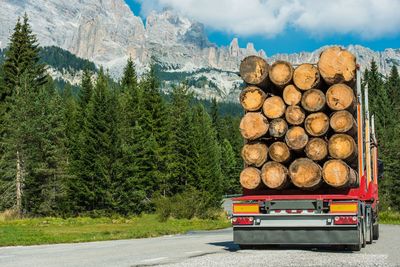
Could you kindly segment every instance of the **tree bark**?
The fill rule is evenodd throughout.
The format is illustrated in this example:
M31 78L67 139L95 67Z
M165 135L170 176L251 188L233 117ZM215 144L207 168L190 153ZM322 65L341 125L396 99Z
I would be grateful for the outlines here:
M261 172L259 169L252 167L247 167L241 172L240 177L240 182L243 188L248 189L254 189L258 187L260 185L261 181Z
M318 137L323 135L326 134L329 128L329 119L327 115L325 113L321 112L316 112L318 113L313 113L307 116L304 123L307 133L311 135L312 136Z
M301 107L299 106L288 106L285 113L285 117L287 122L292 125L299 125L303 123L305 118L305 113Z
M312 138L307 144L305 148L305 152L308 158L309 158L315 161L320 161L325 159L328 155L328 145L326 141L321 138Z
M256 112L249 112L245 114L240 123L240 130L242 135L245 139L252 140L256 139L264 135L268 132L269 125L268 121L265 117L265 116L260 113Z
M354 159L357 155L357 151L356 144L354 140L350 135L344 134L334 134L329 140L328 146L329 152L329 153L332 158L345 160L350 161Z
M277 96L272 96L267 98L264 102L263 107L263 112L267 118L271 119L275 119L283 116L285 112L286 108L286 106L284 102L281 97Z
M261 173L261 178L263 182L268 188L275 189L281 189L285 188L288 184L289 181L288 176L288 172L287 168L283 165L279 163L271 161L265 164L262 168Z
M257 167L261 167L265 162L267 160L268 150L267 145L259 142L255 142L257 143L249 143L244 145L241 152L242 157L245 163L249 165L253 165Z
M305 92L302 97L301 104L304 109L310 112L315 112L320 111L324 108L326 103L326 99L325 95L321 90L315 89L310 89Z
M269 152L269 156L272 160L276 162L283 163L288 162L291 156L291 155L290 151L288 147L285 143L278 141L279 142L274 142L274 143L270 145Z
M17 151L16 154L16 207L15 207L18 214L19 217L22 213L22 189L23 173L22 162L19 151Z
M269 128L269 132L270 136L277 138L283 137L286 133L288 129L288 126L285 120L281 118L276 118L278 119L273 119L270 123Z
M263 58L256 56L248 56L241 61L240 68L240 75L243 80L248 84L257 86L265 89L268 84L268 78L269 66L267 62Z
M330 85L340 83L353 84L355 79L356 73L356 59L354 55L348 51L339 47L335 46L336 47L330 47L326 49L321 53L320 58L318 64L318 68L322 77L326 83Z
M307 158L299 158L292 162L289 167L289 175L293 184L298 187L303 189L307 189L311 190L317 188L321 184L322 180L321 167L317 164L311 160Z
M296 105L300 103L302 96L301 92L294 86L294 85L290 84L286 86L283 91L283 99L286 104L290 106L291 105Z
M272 83L281 88L285 87L287 85L291 82L293 75L293 71L294 71L292 66L289 62L283 61L277 60L279 61L274 62L270 68L269 71L269 77Z
M307 90L318 87L320 83L320 75L317 67L311 64L307 63L299 65L294 71L293 78L293 80L294 84L301 90Z
M356 103L355 95L354 94L353 89L348 86L344 84L336 84L331 86L328 90L326 94L326 98L327 104L331 109L335 111L346 110L353 111L355 107Z
M246 111L255 111L260 110L266 98L266 94L259 88L255 86L248 86L241 92L240 97L240 102L243 107Z
M285 136L285 141L289 148L290 148L297 151L301 150L305 147L309 140L308 136L303 128L299 126L294 126L288 130Z
M346 133L354 137L356 135L357 131L357 127L356 122L352 114L345 110L341 110L343 111L338 111L333 113L330 119L330 125L333 130L338 133Z
M346 187L357 184L357 173L351 168L342 160L333 159L326 162L323 167L322 174L324 181L329 185L336 188L341 188Z

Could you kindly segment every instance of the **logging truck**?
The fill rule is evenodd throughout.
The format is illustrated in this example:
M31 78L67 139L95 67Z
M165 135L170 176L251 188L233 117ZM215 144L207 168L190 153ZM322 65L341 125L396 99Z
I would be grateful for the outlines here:
M254 56L246 57L240 64L240 74L246 85L240 96L240 101L246 113L240 124L240 131L245 141L242 152L245 165L239 179L244 193L233 199L231 220L233 228L233 240L242 248L248 248L259 245L313 245L343 246L356 251L379 238L378 209L378 180L382 176L383 166L378 159L377 140L375 130L374 115L370 116L368 102L368 88L361 89L360 70L355 57L349 52L339 47L330 47L322 52L317 64L302 64L294 66L284 61L277 61L270 66L264 59Z

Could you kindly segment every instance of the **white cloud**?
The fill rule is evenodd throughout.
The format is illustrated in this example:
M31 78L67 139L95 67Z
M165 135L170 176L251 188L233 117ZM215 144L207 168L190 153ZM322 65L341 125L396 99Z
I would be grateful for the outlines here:
M400 33L400 0L394 0L135 0L142 5L142 11L145 16L152 10L159 10L163 8L171 8L180 13L215 29L246 36L251 35L263 35L267 37L273 37L291 27L306 31L313 35L320 36L335 34L356 34L365 39L372 39Z

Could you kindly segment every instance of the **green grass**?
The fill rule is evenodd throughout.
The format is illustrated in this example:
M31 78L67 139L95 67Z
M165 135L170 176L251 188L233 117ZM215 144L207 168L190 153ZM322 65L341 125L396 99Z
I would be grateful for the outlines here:
M123 239L153 237L170 234L184 233L191 230L211 230L224 228L230 226L229 221L223 218L216 220L212 220L194 219L190 220L182 219L170 219L165 222L158 222L156 215L143 215L139 217L125 218L90 218L84 217L63 219L59 218L37 218L13 220L0 222L0 246L26 245L79 242Z
M379 222L383 224L400 224L400 212L390 211L382 211L380 212L379 213Z

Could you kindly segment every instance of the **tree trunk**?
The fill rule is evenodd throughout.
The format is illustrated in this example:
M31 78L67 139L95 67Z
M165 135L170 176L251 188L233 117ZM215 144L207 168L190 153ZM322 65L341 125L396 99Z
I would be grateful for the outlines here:
M315 89L310 89L305 92L302 97L301 104L304 109L310 112L315 112L320 111L325 107L326 101L325 95L321 90Z
M268 78L269 66L267 62L263 58L256 56L248 56L241 61L240 68L240 75L243 80L248 84L255 85L262 88L266 88L268 84Z
M267 160L268 150L267 145L257 142L255 143L249 143L244 145L241 152L242 157L245 163L249 165L253 165L257 167L261 167L265 162Z
M317 188L321 184L322 180L321 167L317 164L311 160L307 158L299 158L291 163L289 167L289 175L293 184L298 187L304 189L309 189L309 190Z
M248 86L241 92L240 97L240 102L245 110L248 111L255 111L260 110L266 98L266 94L259 88L255 86Z
M247 167L241 172L240 177L240 182L243 188L248 189L254 189L258 187L260 185L261 181L261 172L259 169L252 167Z
M262 168L261 173L261 178L263 182L268 188L275 189L281 189L285 188L288 184L289 181L288 176L288 172L287 168L283 165L279 163L271 161L265 164Z
M283 137L286 133L288 129L288 126L285 120L281 118L278 118L271 121L269 127L269 132L270 136L277 138Z
M357 173L344 162L341 160L334 159L326 162L323 167L322 174L324 181L329 185L336 188L341 188L346 187L357 184Z
M348 86L344 84L336 84L331 86L328 90L326 94L326 98L327 104L331 109L335 111L346 110L353 111L355 107L356 103L355 95L354 94L353 89Z
M264 102L263 107L263 112L267 118L271 119L275 119L283 116L285 112L286 108L286 106L284 102L281 97L277 96L272 96L267 98Z
M281 88L285 87L285 86L291 82L293 75L293 69L292 65L288 62L284 61L279 61L274 62L270 68L269 71L269 77L272 82L273 83L277 86Z
M341 110L343 111L338 111L333 113L330 119L330 125L333 130L338 133L346 133L354 137L357 133L357 127L356 122L352 114L345 110Z
M311 136L315 136L317 137L326 134L329 128L329 119L327 115L325 113L321 112L316 112L318 113L313 113L307 116L304 123L307 133L311 135Z
M287 122L292 125L299 125L303 123L305 118L305 113L301 107L299 106L288 106L285 113L285 117Z
M256 139L264 135L268 132L269 125L268 121L265 117L265 116L260 113L256 112L249 112L245 114L240 123L240 130L242 135L245 139L252 140Z
M335 134L329 139L328 146L330 156L336 159L348 160L349 161L353 160L357 155L357 151L356 144L354 140L350 135L344 134Z
M325 141L321 138L312 138L307 144L305 148L305 152L308 158L309 158L315 161L319 161L323 160L327 157L328 153L328 145L326 141Z
M285 141L289 148L290 148L294 150L301 150L305 147L308 142L308 136L303 128L299 126L294 126L288 130L285 137Z
M320 83L320 75L317 67L311 64L307 63L299 65L294 71L293 78L293 80L294 84L301 90L307 90L318 87Z
M22 213L22 187L23 175L22 160L21 160L19 151L17 151L16 154L16 199L16 210L19 217Z
M283 91L283 99L286 104L290 106L291 105L296 105L300 103L302 96L301 92L293 85L291 84L285 87Z
M325 81L329 85L340 83L353 84L355 79L356 73L356 60L355 56L348 51L336 46L334 47L330 47L326 49L321 53L320 58L318 64L318 68L322 77Z
M272 160L276 162L283 163L288 162L291 156L291 155L290 151L288 147L285 143L281 142L277 141L279 142L274 142L269 148L269 156Z

